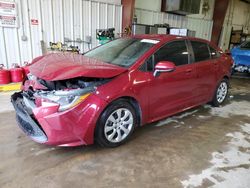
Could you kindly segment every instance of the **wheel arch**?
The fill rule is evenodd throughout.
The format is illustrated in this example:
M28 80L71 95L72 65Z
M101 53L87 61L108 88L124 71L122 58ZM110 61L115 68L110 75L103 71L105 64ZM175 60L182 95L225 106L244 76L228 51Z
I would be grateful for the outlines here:
M229 80L231 78L227 75L224 75L223 79L225 79Z
M124 100L129 104L130 104L133 109L134 109L136 117L137 123L136 121L135 127L137 127L141 125L142 119L141 120L142 116L141 108L138 101L133 97L129 96L124 96L116 98L115 99L108 103L104 109L103 109L98 118L96 125L94 129L94 138L95 142L96 142L102 145L100 142L99 143L97 138L98 132L98 128L100 125L99 123L101 119L107 108L108 108L116 102L120 100Z
M142 112L141 107L139 103L134 97L128 96L123 96L125 97L121 97L116 100L123 99L124 99L128 101L132 106L135 110L136 115L137 117L137 121L138 121L136 125L137 126L141 126L142 120Z
M230 87L230 76L226 75L224 75L220 81L221 82L224 78L228 83L229 89Z
M108 105L103 109L99 117L100 118L103 112L105 112L106 109L115 102L119 100L125 100L134 108L138 122L137 122L136 126L141 126L142 122L142 112L141 107L138 101L135 97L129 96L120 96L120 97L113 99L115 100L110 101Z

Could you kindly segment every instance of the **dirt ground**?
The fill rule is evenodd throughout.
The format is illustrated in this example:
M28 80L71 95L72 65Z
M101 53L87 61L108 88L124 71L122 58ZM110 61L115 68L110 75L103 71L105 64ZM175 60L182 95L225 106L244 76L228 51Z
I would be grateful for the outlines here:
M85 147L63 148L41 145L34 142L24 135L15 122L15 115L11 105L5 102L9 98L9 94L0 94L0 188L29 188L44 187L59 188L95 187L162 187L166 188L185 187L218 187L223 188L250 187L250 79L232 79L231 83L232 87L229 99L223 107L213 108L209 105L205 105L152 124L137 129L129 142L122 146L112 149L102 148L96 145Z

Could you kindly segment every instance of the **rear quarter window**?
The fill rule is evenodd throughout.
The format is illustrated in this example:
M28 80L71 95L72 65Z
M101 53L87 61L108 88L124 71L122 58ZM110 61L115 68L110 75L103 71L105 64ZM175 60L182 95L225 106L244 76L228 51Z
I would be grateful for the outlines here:
M198 62L208 60L210 59L210 54L209 49L207 43L205 43L197 41L191 41L191 43L193 50L194 54L195 62Z

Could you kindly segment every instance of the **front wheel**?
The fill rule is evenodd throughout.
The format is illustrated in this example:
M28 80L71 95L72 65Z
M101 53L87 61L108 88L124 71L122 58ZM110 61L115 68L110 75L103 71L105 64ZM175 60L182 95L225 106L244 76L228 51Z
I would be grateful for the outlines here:
M214 97L212 101L212 105L216 107L220 106L226 99L228 94L229 84L228 80L227 79L223 79L218 86L214 95Z
M112 103L110 106L108 106L102 114L98 121L95 133L95 138L97 142L100 145L106 147L115 147L120 145L127 141L130 136L134 130L134 128L136 124L136 117L134 108L125 100L121 99Z

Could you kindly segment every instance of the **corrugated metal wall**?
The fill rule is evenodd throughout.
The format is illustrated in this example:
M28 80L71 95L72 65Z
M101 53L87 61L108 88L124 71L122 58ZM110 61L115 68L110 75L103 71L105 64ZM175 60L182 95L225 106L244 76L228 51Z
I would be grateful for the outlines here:
M4 28L0 27L0 64L4 64L8 69L12 63L17 63L21 65L26 61L30 61L34 58L42 54L42 50L41 41L44 41L46 47L48 47L50 42L58 42L60 41L64 43L64 39L67 38L75 41L79 39L81 40L85 40L86 36L91 36L92 40L92 44L74 42L70 44L80 46L81 52L83 52L98 45L98 41L96 39L96 29L103 29L111 27L115 27L115 33L121 33L122 13L122 5L110 4L100 2L84 0L14 0L17 4L18 10L19 28ZM38 25L31 25L31 19L38 19ZM12 0L4 0L8 2ZM26 35L27 40L24 40Z
M195 18L187 17L187 23L186 28L190 30L196 31L196 33L195 37L196 37L208 40L210 41L211 39L213 23L213 22L214 21L210 20Z
M165 13L153 11L142 9L136 8L135 10L135 14L137 17L137 22L141 24L146 24L150 25L167 23L172 27L182 28L186 28L190 30L196 31L196 37L205 39L209 40L211 39L211 35L213 23L213 21L205 19L193 18L191 17L178 15Z

